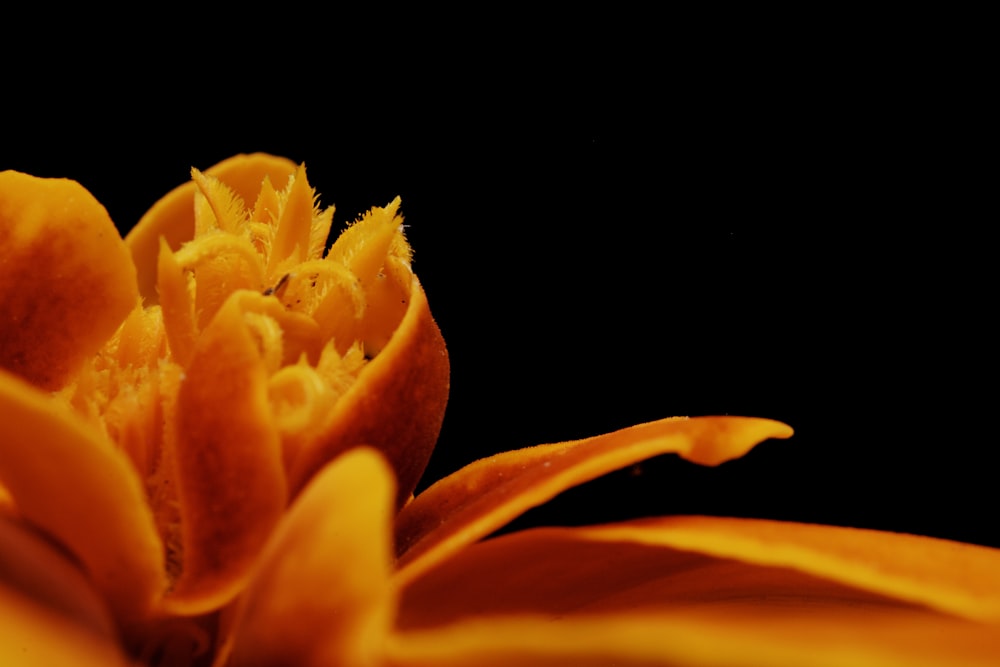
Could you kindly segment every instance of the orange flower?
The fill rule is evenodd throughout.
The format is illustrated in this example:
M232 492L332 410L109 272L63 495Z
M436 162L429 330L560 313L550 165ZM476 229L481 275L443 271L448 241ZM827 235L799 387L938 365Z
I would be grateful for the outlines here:
M485 539L518 515L576 484L669 451L706 466L741 456L763 439L792 435L788 426L768 420L735 417L669 418L599 437L508 452L476 462L410 498L438 434L448 390L448 358L419 281L412 275L397 200L362 217L322 255L333 211L319 209L303 168L281 158L258 154L233 158L200 173L157 203L122 243L103 208L76 182L0 173L0 563L0 660L2 664L339 665L909 665L996 664L1000 650L1000 551L917 536L756 520L676 516L595 527L536 529Z

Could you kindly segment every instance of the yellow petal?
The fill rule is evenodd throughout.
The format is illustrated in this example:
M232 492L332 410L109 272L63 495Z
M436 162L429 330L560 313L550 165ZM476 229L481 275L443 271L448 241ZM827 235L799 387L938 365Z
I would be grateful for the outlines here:
M375 664L390 625L395 602L390 584L391 548L388 540L394 494L391 470L378 453L365 447L348 452L321 471L300 495L276 531L241 604L235 624L231 666L330 665L350 667Z
M52 535L76 555L86 568L94 582L120 618L137 620L145 616L166 586L162 547L142 486L126 454L88 428L78 416L24 382L0 370L0 423L5 424L4 437L0 444L0 479L10 492L20 514Z
M300 165L293 176L284 206L277 224L274 239L268 259L268 273L273 276L277 266L287 259L292 258L294 265L309 259L310 238L314 205L314 194L307 181L304 165Z
M491 533L528 509L545 502L564 490L607 473L658 454L677 453L689 460L705 465L713 465L741 456L764 439L789 437L792 432L788 426L769 420L735 417L705 417L668 419L632 427L598 437L507 452L476 462L433 485L402 510L396 524L397 551L400 555L401 576L405 581L464 546Z
M136 303L135 271L126 249L104 207L83 187L72 180L39 178L12 171L0 172L0 336L0 366L47 390L59 388L88 356L92 355L115 330Z
M182 243L194 238L194 199L197 188L195 181L188 181L161 198L141 219L126 237L125 242L131 252L138 271L137 279L140 293L147 303L157 303L156 272L160 236L164 237L172 249L177 250ZM256 201L263 180L266 176L273 183L283 185L296 170L296 165L288 159L260 153L238 155L223 161L208 169L204 173L218 178L246 203Z
M398 486L397 505L401 506L413 491L426 465L439 433L449 390L449 362L443 338L431 315L423 289L414 277L405 315L385 348L364 367L357 380L335 405L324 434L299 453L289 473L290 487L293 493L302 488L317 471L342 452L360 444L373 445L386 456L396 473Z
M181 576L166 603L170 609L193 614L213 609L227 601L241 588L250 568L285 508L286 490L279 439L269 409L267 391L267 375L257 345L243 321L243 314L236 299L229 299L199 338L178 395L175 453L183 546L183 566Z

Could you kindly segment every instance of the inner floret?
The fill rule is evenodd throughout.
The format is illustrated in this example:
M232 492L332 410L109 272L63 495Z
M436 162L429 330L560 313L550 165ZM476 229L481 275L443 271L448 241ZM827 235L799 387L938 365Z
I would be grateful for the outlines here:
M278 190L266 176L251 207L221 180L192 168L197 191L194 198L194 238L174 250L161 238L156 273L158 304L138 304L116 333L60 395L127 454L143 482L164 547L168 578L179 593L191 592L195 578L209 590L231 590L217 573L231 569L235 550L248 559L288 500L287 475L298 453L326 432L332 409L390 337L405 313L412 278L409 246L404 236L398 198L384 208L374 208L345 230L324 256L334 208L321 209L301 165ZM225 524L207 513L238 501L243 484L257 495L245 503L264 528L244 530L231 519ZM264 462L247 472L233 467L256 456ZM200 406L210 401L228 415L201 414ZM202 543L196 559L184 555L192 542ZM216 543L228 545L216 554L211 547ZM250 455L232 453L236 447L246 448ZM271 476L269 480L249 479L254 474Z

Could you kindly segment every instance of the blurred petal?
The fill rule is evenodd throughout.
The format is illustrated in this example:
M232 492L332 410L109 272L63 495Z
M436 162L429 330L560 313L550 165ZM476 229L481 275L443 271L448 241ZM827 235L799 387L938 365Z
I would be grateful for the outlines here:
M77 563L30 527L8 517L0 517L0 591L6 591L8 603L20 595L29 598L36 604L93 633L111 639L115 639L115 627L107 607ZM8 664L5 660L0 660L0 664Z
M60 388L74 371L105 342L136 303L135 271L127 251L104 207L81 185L68 179L43 179L12 171L0 172L0 245L3 254L0 263L0 366L47 390Z
M433 485L402 510L396 524L396 541L402 580L409 580L462 547L491 533L530 508L541 504L567 489L617 469L659 454L677 453L689 460L705 465L713 465L741 456L764 439L789 437L793 432L788 426L770 420L735 417L705 417L668 419L631 427L609 434L577 441L546 445L507 452L475 462Z
M159 200L141 219L126 237L125 241L138 268L138 280L139 292L148 303L157 303L156 283L157 261L159 254L159 240L162 235L174 251L184 242L194 238L194 198L198 188L196 183L191 180L176 188ZM245 202L254 202L261 188L261 183L266 176L280 188L296 170L296 164L287 159L262 153L236 155L209 168L204 173L220 179Z
M0 478L11 494L21 516L50 533L78 557L119 618L138 620L146 614L166 586L163 559L163 548L146 501L144 490L126 454L88 428L77 415L21 380L0 371L0 423L4 424L4 437L0 445Z
M51 667L57 665L70 665L82 667L125 667L132 664L126 658L114 637L93 632L91 628L82 626L58 612L40 605L35 601L9 590L0 582L0 664L21 667Z
M394 491L391 471L380 455L367 447L348 452L321 471L296 500L272 538L237 613L231 665L334 665L349 667L375 664L388 631L395 602L390 584L391 548L388 541Z
M1000 635L995 626L970 623L925 612L891 610L860 614L852 610L822 610L805 615L775 611L708 609L671 613L632 613L580 616L557 621L535 616L493 617L466 620L444 627L395 635L384 667L565 667L651 667L655 665L677 667L952 667L993 667L1000 657Z
M214 609L227 601L241 588L255 559L284 510L287 496L279 439L270 411L267 394L267 375L258 347L245 323L237 299L229 299L200 337L179 392L175 450L183 548L182 574L166 603L176 612L197 613Z
M401 506L414 489L435 445L443 418L449 390L449 361L443 338L431 315L424 291L414 277L406 313L386 346L363 369L357 380L335 405L326 432L309 446L301 450L290 471L290 486L294 495L325 464L349 448L362 444L374 446L386 456L395 471L398 485L397 506Z

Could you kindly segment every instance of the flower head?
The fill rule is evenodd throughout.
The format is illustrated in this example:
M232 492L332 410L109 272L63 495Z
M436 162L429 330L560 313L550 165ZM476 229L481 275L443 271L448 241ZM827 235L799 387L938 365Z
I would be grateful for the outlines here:
M508 452L474 463L411 498L440 428L448 391L448 357L419 282L412 273L397 200L363 215L324 252L334 210L321 208L303 167L265 154L232 157L163 197L122 242L100 204L75 182L0 173L0 430L0 656L5 664L422 665L620 665L992 664L1000 655L1000 554L993 550L914 536L756 520L670 517L594 527L533 529L486 540L517 515L574 485L657 454L674 453L706 466L739 457L761 440L791 436L788 426L764 419L721 417L667 419L588 439Z

